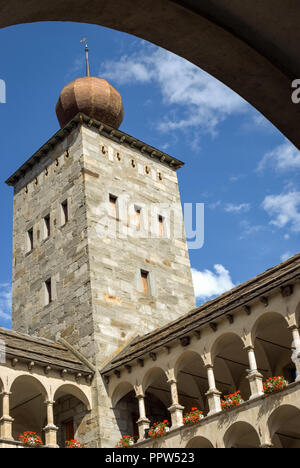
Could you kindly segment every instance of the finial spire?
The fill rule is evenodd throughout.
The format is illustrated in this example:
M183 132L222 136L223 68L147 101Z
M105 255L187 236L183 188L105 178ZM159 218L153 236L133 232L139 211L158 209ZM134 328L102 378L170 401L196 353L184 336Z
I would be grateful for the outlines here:
M87 38L84 38L79 42L87 44L85 46L86 62L86 76L89 77L90 77L90 73L89 56L89 50L87 42Z

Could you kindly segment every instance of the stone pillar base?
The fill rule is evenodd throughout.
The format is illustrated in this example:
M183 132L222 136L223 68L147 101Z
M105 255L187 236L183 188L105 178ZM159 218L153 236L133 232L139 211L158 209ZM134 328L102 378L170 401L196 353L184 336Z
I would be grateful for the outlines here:
M12 434L12 424L14 421L14 419L12 417L8 416L2 416L0 420L0 438L8 440L14 440Z
M137 421L139 432L139 437L138 442L139 442L145 439L145 430L150 428L150 421L148 418L144 417L145 418L141 418Z
M248 379L250 386L251 393L250 400L258 397L264 395L263 388L263 376L257 371L253 371L249 373L249 374L246 378Z
M58 427L52 424L48 425L44 428L46 442L45 444L46 448L59 448L58 444L57 443L57 435Z
M222 411L221 404L221 398L220 400L221 393L216 389L211 389L204 395L207 396L209 408L210 412L209 410L208 416L218 413Z
M182 426L183 424L183 413L184 407L178 404L175 404L168 408L168 410L171 414L171 421L172 425L171 430L175 429Z

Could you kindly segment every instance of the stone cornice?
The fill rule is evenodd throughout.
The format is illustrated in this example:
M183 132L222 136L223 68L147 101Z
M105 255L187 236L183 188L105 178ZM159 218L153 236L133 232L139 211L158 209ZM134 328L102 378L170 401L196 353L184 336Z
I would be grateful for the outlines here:
M125 146L129 146L137 150L142 154L154 159L157 162L170 166L172 169L177 170L182 167L184 163L157 149L119 130L114 129L108 125L92 119L83 114L78 114L62 129L61 129L52 137L30 158L12 175L6 180L6 184L10 186L15 186L17 182L41 160L46 157L51 150L55 148L57 144L61 143L65 138L74 129L80 125L96 128L99 134L113 141Z

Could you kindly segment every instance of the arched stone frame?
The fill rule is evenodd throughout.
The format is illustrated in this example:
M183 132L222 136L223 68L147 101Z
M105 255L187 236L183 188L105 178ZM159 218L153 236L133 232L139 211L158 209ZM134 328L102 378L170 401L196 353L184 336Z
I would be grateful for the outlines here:
M123 381L118 384L115 388L111 397L112 407L115 408L119 401L130 392L134 391L134 387L133 384L132 384L127 381Z
M29 3L25 13L20 8L17 0L12 0L8 7L3 0L0 4L5 6L1 19L1 28L25 22L44 21L73 21L97 24L131 34L156 44L184 57L233 89L270 119L293 143L299 146L298 128L295 124L299 119L299 109L291 100L291 77L297 76L298 63L295 57L295 48L283 59L278 51L286 49L285 29L280 25L280 19L285 17L284 12L278 6L273 8L271 13L267 10L267 6L263 4L259 22L246 19L251 17L253 12L249 8L249 2L246 2L245 9L235 11L220 5L203 6L195 8L161 0L143 2L123 0L115 3L100 1L97 8L87 8L82 0L71 1L62 7L61 2L45 3L42 9L38 0ZM298 30L295 20L298 16L297 5L286 9L291 30ZM177 24L176 31L168 27L161 31L160 24ZM261 23L269 19L270 27L265 32ZM276 32L276 26L278 39L269 47ZM290 42L297 42L297 36L294 32ZM204 52L200 45L206 43L206 47ZM256 86L257 79L261 82L261 86Z
M185 448L187 449L202 448L214 448L213 444L207 438L199 436L195 436L188 442Z
M284 313L276 311L267 311L259 317L255 321L251 330L251 339L254 345L258 369L265 379L272 376L280 375L284 375L290 383L295 380L295 366L292 361L292 350L291 350L293 338L291 330L289 328L289 322ZM267 363L269 368L265 369Z
M45 440L43 429L47 424L47 412L46 403L49 399L49 394L48 390L41 381L35 376L28 374L19 374L12 380L9 388L10 396L10 415L14 420L12 426L12 434L14 439L18 440L19 436L25 431L35 431L44 442Z
M192 407L197 407L206 414L209 410L205 394L208 389L208 385L207 372L201 355L198 351L188 350L183 352L177 359L174 366L174 372L177 382L177 386L179 399L179 403L185 408L185 412L191 410Z
M123 381L118 384L115 388L111 397L112 405L115 417L121 436L128 435L133 436L136 441L139 437L138 422L140 416L139 413L139 407L135 389L132 383L127 381Z
M241 336L234 331L230 332L226 332L219 335L212 344L210 352L213 365L217 389L224 395L239 390L243 391L242 396L245 400L249 398L250 394L250 389L249 384L246 379L249 364L247 352L245 348L245 343Z
M268 419L267 423L270 439L270 443L276 448L300 448L300 403L296 401L294 404L281 405L272 412Z
M170 422L170 414L168 410L172 403L170 386L167 380L167 376L165 371L162 367L154 366L147 371L143 378L141 386L145 397L146 415L149 420L151 425L156 422L166 419ZM157 405L155 409L155 401Z
M261 439L254 426L247 422L242 421L238 421L231 425L227 430L224 435L223 441L225 448L259 448L261 445Z
M77 385L73 383L62 383L57 385L53 391L53 399L54 403L53 407L54 421L55 426L58 428L57 440L60 447L64 448L65 444L65 440L76 439L81 443L89 443L87 423L91 409L91 402L89 396Z
M56 386L53 393L53 398L55 402L58 397L59 399L59 394L69 394L73 396L82 402L86 407L87 411L91 411L91 401L90 396L85 393L83 389L80 388L80 387L73 383L63 383L61 384Z

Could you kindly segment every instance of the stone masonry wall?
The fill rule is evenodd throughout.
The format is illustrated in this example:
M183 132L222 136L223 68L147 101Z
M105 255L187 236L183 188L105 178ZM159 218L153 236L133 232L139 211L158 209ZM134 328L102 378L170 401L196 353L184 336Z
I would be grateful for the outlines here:
M168 212L171 205L176 219L182 221L182 215L176 171L165 163L156 160L127 145L115 142L105 137L92 127L80 125L76 129L37 163L15 186L14 212L13 267L13 328L18 331L54 339L58 332L100 368L137 335L142 335L170 321L174 320L195 306L189 258L184 234L179 238L158 238L157 215L164 216L164 232L173 231L175 220L173 215L169 218ZM93 413L90 436L94 446L111 446L119 439L120 433L102 378L98 375L94 379ZM141 208L142 226L148 204L158 207L150 227L142 228L139 234L127 212L125 201ZM108 218L109 195L118 197L118 220ZM112 238L104 232L106 221L114 223L122 234ZM51 277L53 302L45 304L45 282ZM68 200L69 222L62 227L61 203ZM148 272L149 292L146 296L142 290L141 270ZM43 238L45 229L43 218L50 214L51 233L48 239ZM33 227L34 249L28 253L28 232ZM147 237L152 231L152 238Z

